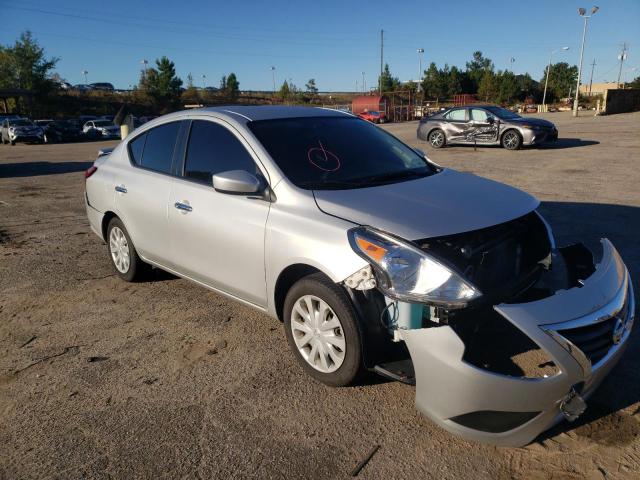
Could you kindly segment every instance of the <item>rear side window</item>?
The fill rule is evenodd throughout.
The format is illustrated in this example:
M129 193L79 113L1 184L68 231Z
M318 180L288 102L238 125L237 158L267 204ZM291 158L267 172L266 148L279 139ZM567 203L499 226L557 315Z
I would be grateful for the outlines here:
M129 143L129 149L131 158L133 162L137 165L141 165L142 160L142 156L147 135L146 133L139 136Z
M448 120L459 121L464 121L466 118L465 109L458 109L448 112L445 116Z
M163 173L170 174L174 149L180 127L180 122L173 122L153 128L129 143L129 149L131 157L134 163L144 168Z
M202 183L211 184L211 177L218 173L231 170L244 170L253 174L257 174L257 166L247 150L237 138L226 128L214 122L199 120L194 120L192 124L189 139L184 169L184 177Z

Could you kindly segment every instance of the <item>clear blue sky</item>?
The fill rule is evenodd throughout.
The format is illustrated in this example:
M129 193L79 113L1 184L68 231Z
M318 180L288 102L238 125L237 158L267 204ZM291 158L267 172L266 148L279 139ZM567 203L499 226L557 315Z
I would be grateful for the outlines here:
M354 90L364 70L368 87L376 81L379 71L379 40L381 27L385 30L385 62L389 62L392 73L404 80L417 78L418 72L417 47L425 48L423 66L434 60L440 67L445 63L462 67L477 48L493 60L498 70L507 67L510 57L516 58L512 69L517 73L529 72L536 79L540 79L551 49L569 45L570 50L556 55L555 60L577 64L583 22L576 12L579 5L590 9L592 4L574 0L504 1L417 1L391 2L334 0L311 2L227 0L223 1L77 1L0 0L0 44L11 44L23 30L31 30L49 55L60 57L57 72L70 83L84 83L82 69L89 70L88 82L109 81L121 89L137 83L142 58L151 61L165 54L176 63L177 73L184 80L191 71L197 84L202 85L202 74L206 75L206 84L217 86L222 75L235 72L243 89L272 89L271 65L275 65L277 84L288 78L301 88L309 78L315 78L319 90ZM617 56L624 40L630 47L625 68L627 81L640 74L640 0L597 1L601 10L590 20L585 53L585 65L596 59L594 81L615 81L617 76ZM591 69L586 66L582 80L587 81Z

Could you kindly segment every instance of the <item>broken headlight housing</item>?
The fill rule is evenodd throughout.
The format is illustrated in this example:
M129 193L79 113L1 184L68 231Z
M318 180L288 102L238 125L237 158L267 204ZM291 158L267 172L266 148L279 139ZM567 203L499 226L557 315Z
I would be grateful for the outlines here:
M371 264L376 274L378 285L385 295L397 300L418 303L426 303L453 308L463 308L468 302L481 296L481 292L450 268L411 244L398 239L388 234L364 227L358 227L348 231L350 243L355 252Z

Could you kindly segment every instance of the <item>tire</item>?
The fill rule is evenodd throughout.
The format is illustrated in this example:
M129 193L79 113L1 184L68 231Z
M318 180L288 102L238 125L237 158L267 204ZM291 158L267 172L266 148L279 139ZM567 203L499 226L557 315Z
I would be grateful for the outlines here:
M16 144L16 142L15 141L11 141L10 139L10 142L11 146L15 146Z
M294 284L287 294L284 306L284 324L288 342L297 360L305 371L316 380L330 386L337 387L352 384L362 372L362 342L356 313L352 304L345 292L322 273L317 273L305 277ZM313 316L305 316L309 311L309 304L312 311L317 311L325 320L315 325Z
M503 133L501 140L501 144L505 149L512 150L517 150L521 148L522 144L522 138L518 131L514 130L515 129L510 129Z
M116 273L119 277L128 282L134 282L143 279L149 268L139 257L128 233L121 220L118 217L111 219L108 226L106 238L109 257Z
M440 129L434 129L429 133L428 138L429 143L432 147L437 148L443 148L446 144L446 137L444 131Z

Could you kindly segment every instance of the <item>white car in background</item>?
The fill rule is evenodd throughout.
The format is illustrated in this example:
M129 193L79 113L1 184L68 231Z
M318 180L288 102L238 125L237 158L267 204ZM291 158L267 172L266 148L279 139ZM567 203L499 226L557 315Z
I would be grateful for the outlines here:
M94 130L100 133L103 138L120 139L120 128L111 122L107 120L92 120L86 122L83 127L83 133L87 134L94 133Z

